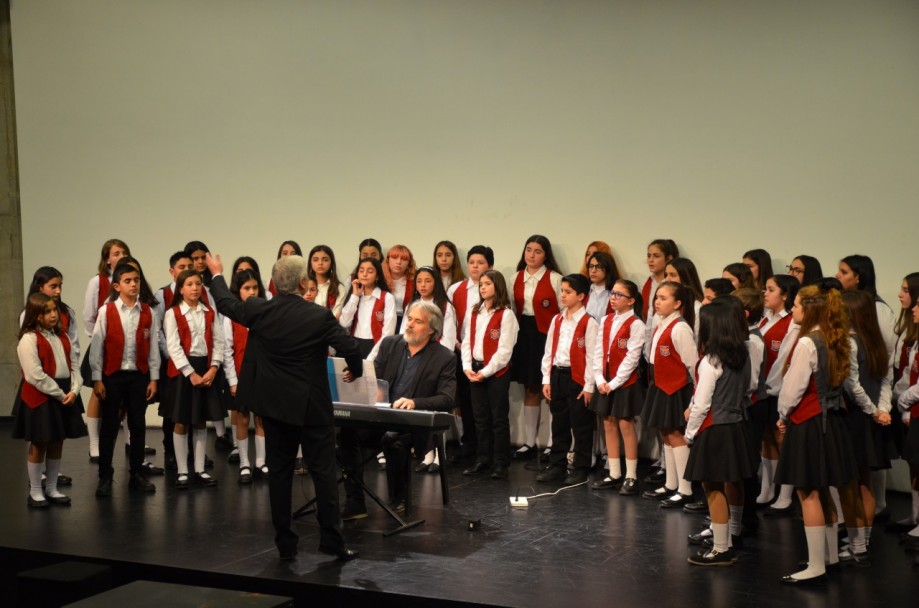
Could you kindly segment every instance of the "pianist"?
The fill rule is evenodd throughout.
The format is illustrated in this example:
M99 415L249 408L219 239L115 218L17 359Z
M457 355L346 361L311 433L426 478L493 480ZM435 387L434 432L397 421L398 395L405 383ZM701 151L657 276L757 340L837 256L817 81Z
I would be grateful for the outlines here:
M437 305L420 301L412 302L405 314L405 334L386 337L379 343L375 353L371 353L377 377L388 382L390 389L389 400L394 409L446 411L454 407L456 381L455 374L455 359L452 351L440 344L444 320L443 313ZM363 478L362 464L363 446L379 452L381 442L387 461L387 473L391 507L397 512L403 513L407 510L411 464L410 451L418 435L348 428L342 428L340 440L341 462L352 477ZM345 481L347 500L341 516L345 520L356 520L367 516L364 494L358 484Z

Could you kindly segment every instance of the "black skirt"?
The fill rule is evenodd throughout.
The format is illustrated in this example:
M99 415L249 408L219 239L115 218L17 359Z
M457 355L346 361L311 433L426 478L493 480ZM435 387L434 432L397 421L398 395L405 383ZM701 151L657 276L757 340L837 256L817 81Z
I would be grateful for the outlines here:
M912 465L919 466L919 418L912 418L902 445L902 458Z
M669 395L652 383L648 390L641 413L642 424L647 428L668 429L684 428L686 424L684 412L691 401L693 393L692 383L688 383L673 394Z
M781 449L776 472L775 480L777 484L789 484L797 488L819 488L845 485L857 476L857 464L853 453L852 444L841 413L831 412L826 415L826 432L823 428L823 416L818 415L800 424L789 423Z
M21 382L14 403L13 410L14 420L12 438L23 439L39 445L87 436L87 428L82 417L83 410L82 401L79 395L73 405L65 406L59 401L51 399L33 410L21 400ZM66 394L70 389L70 379L57 379L57 383Z
M594 394L588 407L601 417L614 417L620 419L625 419L640 416L645 402L646 392L640 381L627 387L622 387L607 395L600 394L597 390Z
M855 459L860 469L865 467L875 470L879 470L891 468L891 463L887 456L881 431L881 426L874 422L872 418L860 410L852 408L845 414L844 419L852 442Z
M750 416L760 427L770 431L774 431L779 418L778 414L777 397L772 397L768 396L752 404L748 410Z
M547 336L539 332L536 323L535 317L523 315L520 318L517 340L513 350L510 373L512 380L521 384L528 388L542 386L542 374L541 367L546 345Z
M181 374L169 380L168 395L169 417L173 422L187 426L200 424L210 421L224 420L225 413L220 402L220 396L217 387L222 380L222 372L218 371L217 378L212 386L199 388L192 385L190 379ZM188 357L189 362L199 375L204 375L208 370L207 357Z
M756 464L751 457L749 425L745 422L713 425L698 434L691 448L684 475L685 480L705 482L736 482L753 477L756 473Z
M89 388L93 387L92 373L90 363L90 352L92 347L92 343L90 340L80 365L80 372L83 383L84 386Z

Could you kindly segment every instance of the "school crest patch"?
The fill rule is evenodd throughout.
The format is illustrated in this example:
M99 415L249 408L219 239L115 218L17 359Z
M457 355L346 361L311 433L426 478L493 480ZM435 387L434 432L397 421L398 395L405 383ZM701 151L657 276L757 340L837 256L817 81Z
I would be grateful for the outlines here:
M659 347L659 351L661 355L661 356L668 357L671 355L671 350L670 346L666 345L662 345Z
M617 342L617 345L619 349L627 349L628 339L624 338L619 338Z
M577 347L581 349L585 348L586 341L584 337L579 337L577 340Z
M384 311L376 311L375 313L375 317L376 321L381 322L383 322L384 318Z
M770 343L770 349L775 352L779 352L781 344L781 340L771 340Z
M489 333L489 337L493 340L497 341L500 337L500 330L498 329L491 329Z
M143 332L143 339L145 340L149 340L150 338L150 330L149 328L145 328Z
M542 307L546 309L548 309L550 307L551 303L552 302L548 299L543 299L541 303Z

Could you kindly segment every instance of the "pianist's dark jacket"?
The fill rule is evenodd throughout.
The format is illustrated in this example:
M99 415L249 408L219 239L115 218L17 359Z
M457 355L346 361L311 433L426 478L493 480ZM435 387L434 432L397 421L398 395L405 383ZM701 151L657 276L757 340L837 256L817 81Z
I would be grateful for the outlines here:
M453 352L437 342L431 342L415 356L422 357L421 365L414 379L414 384L411 388L411 396L417 409L424 410L447 411L455 406L456 375L456 364ZM388 381L392 387L396 379L402 357L404 357L407 346L401 334L383 338L374 361L377 378Z

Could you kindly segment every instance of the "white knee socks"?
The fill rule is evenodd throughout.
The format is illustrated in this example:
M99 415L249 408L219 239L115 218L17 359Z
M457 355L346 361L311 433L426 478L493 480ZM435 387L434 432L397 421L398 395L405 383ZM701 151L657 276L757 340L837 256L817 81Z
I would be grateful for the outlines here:
M536 445L541 408L541 404L536 406L524 406L525 436L525 441L526 445L532 446Z

